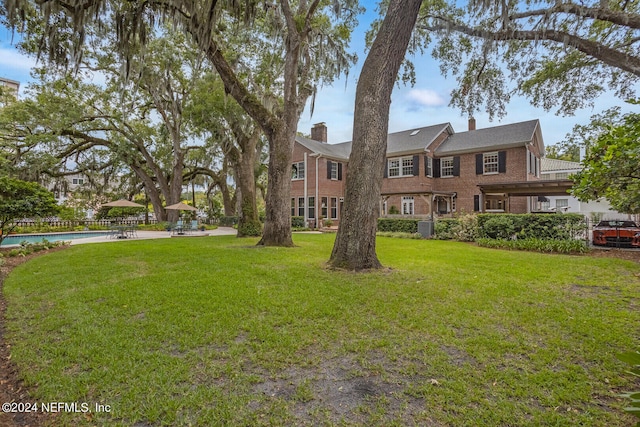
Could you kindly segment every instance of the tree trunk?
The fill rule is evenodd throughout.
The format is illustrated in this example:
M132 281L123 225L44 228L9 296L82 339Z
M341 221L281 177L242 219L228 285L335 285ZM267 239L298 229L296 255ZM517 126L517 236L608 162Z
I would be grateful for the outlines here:
M354 117L353 143L346 182L345 203L335 243L329 263L334 267L355 270L371 269L383 267L376 256L376 241L377 221L379 214L379 202L384 170L388 129L389 110L391 101L391 94L415 24L422 0L392 0L380 29L363 66L357 86Z
M284 126L276 131L273 140L269 140L269 165L266 204L266 214L265 223L262 238L257 245L292 247L290 200L291 194L291 163L296 130L293 126L293 133Z
M242 149L237 166L237 181L241 197L238 227L238 237L255 236L260 236L262 232L262 225L259 219L256 198L256 178L255 173L257 157L257 148L260 132L256 130L254 134L242 141L238 141Z

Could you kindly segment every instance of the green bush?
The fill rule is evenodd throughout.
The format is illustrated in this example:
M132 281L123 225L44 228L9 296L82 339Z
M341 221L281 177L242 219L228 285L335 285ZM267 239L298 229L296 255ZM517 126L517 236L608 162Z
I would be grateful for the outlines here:
M377 232L377 236L386 237L398 238L409 239L422 239L422 235L418 233L414 233L392 232Z
M441 218L436 221L434 225L434 233L436 239L444 240L448 240L455 239L456 234L455 230L460 226L459 220L456 218Z
M224 216L219 219L219 225L225 227L231 227L238 224L238 217L236 216Z
M539 239L578 239L586 237L587 225L584 216L577 214L477 214L479 237L505 239L513 237L520 239L534 238Z
M377 230L380 232L393 232L408 233L412 234L417 233L418 225L418 219L409 219L387 218L378 218Z
M628 372L636 377L640 378L640 352L635 352L625 353L617 356L617 358L631 366L630 370ZM639 418L640 418L640 391L635 391L622 394L621 397L631 399L630 406L625 408L625 411ZM635 427L640 427L640 422L638 422Z
M481 238L477 240L479 246L498 249L517 250L525 250L541 252L570 254L585 253L589 250L585 241L572 239L557 240L551 239L538 239L534 238L511 240L513 239L501 239Z
M294 228L304 228L305 226L305 222L304 217L300 216L292 216L291 219L291 227Z
M258 221L253 222L249 222L242 225L242 226L238 225L238 237L252 237L261 236L262 232L262 224Z
M446 218L438 219L435 224L434 229L435 239L448 240L452 239L462 241L475 241L478 236L478 229L477 216L473 214L464 214L454 218Z

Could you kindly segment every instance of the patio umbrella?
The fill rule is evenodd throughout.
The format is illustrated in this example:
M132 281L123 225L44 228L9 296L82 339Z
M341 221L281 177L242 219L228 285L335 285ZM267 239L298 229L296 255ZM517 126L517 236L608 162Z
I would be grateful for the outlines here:
M128 200L124 199L120 199L115 201L103 204L102 206L113 207L135 207L144 208L144 206Z
M170 210L182 210L193 211L197 211L197 208L193 207L182 202L171 205L167 206L166 205L165 209Z

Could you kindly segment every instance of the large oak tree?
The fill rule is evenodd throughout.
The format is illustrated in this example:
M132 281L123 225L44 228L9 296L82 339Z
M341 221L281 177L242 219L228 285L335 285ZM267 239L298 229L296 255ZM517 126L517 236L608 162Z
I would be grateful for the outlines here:
M213 0L198 1L154 0L123 2L103 0L65 2L55 1L38 4L36 8L48 24L44 31L44 51L51 59L69 63L77 63L85 43L85 25L89 22L100 25L114 19L119 50L124 58L128 58L133 46L144 45L158 20L168 20L178 25L191 35L202 51L219 73L226 90L261 128L269 142L269 172L264 233L259 245L292 246L289 205L291 156L300 116L309 98L313 96L318 85L329 82L348 69L355 59L345 51L359 8L356 0L346 0L330 2L315 0L280 0L275 3L255 1L224 3ZM253 66L272 67L277 66L281 71L280 78L275 81L246 80L233 62L243 60L233 55L234 48L225 36L228 28L235 29L250 22L252 26L246 28L247 34L254 34L253 42L268 41L272 49L260 52L257 58L249 58ZM26 0L6 0L6 9L11 22L22 22L27 14L33 13L32 3ZM70 34L58 32L59 20L65 20L74 31Z

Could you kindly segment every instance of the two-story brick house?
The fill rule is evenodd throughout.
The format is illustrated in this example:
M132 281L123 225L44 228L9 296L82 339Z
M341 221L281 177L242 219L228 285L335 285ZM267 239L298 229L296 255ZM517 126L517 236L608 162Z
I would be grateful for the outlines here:
M471 118L468 131L456 133L450 124L446 123L389 134L387 145L387 156L380 203L381 215L396 214L414 216L449 215L456 212L506 212L523 213L535 209L537 198L530 196L509 197L506 193L482 191L483 186L505 183L520 183L538 180L540 175L540 159L545 151L539 121L535 120L483 129L475 129L475 121ZM304 216L313 227L324 219L339 221L343 198L351 143L327 144L325 123L318 123L312 130L311 139L298 136L294 147L293 160L291 212L293 216Z

